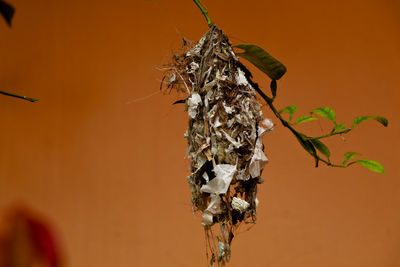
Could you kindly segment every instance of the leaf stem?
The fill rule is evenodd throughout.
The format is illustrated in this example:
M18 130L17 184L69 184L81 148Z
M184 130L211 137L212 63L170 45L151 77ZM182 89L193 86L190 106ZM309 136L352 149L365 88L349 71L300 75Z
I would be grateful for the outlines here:
M324 159L319 157L320 156L317 156L320 161L324 163L328 166L333 167L337 167L346 168L350 165L341 165L333 164L325 160Z
M199 0L193 0L197 6L198 6L205 18L209 27L211 28L213 25L213 23L209 17L208 14L207 10L202 6Z
M32 102L35 102L39 100L39 99L30 98L25 96L22 96L7 92L3 91L0 91L0 95L1 94L13 97L18 98Z

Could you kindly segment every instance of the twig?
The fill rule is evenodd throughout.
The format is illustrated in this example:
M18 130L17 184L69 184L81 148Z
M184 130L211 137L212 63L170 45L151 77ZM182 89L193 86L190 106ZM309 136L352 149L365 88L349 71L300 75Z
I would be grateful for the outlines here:
M315 140L324 138L329 137L335 135L341 134L345 134L351 131L352 129L350 128L348 129L347 129L340 131L327 134L322 136L314 137L307 137L306 140Z
M13 97L18 98L32 102L35 102L39 100L39 99L30 98L25 96L22 96L7 92L1 91L0 90L0 94L1 94Z

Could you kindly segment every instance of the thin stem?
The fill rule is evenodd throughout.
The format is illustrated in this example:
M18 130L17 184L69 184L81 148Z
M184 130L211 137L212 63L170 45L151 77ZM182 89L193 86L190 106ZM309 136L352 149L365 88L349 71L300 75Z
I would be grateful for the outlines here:
M314 137L307 137L306 140L315 140L324 138L329 137L335 135L341 134L345 134L352 130L351 127L350 129L346 129L341 131L330 133L322 136Z
M213 25L213 23L209 17L208 14L207 10L202 6L199 0L193 0L200 9L204 16L207 22L209 27L211 28Z
M17 95L15 94L2 91L0 91L0 95L1 94L17 98L23 99L31 102L35 102L39 100L40 99L29 98L29 97Z
M317 156L318 160L325 163L327 165L331 167L339 167L344 168L348 167L348 166L333 164L329 162L324 159L319 157L320 156Z

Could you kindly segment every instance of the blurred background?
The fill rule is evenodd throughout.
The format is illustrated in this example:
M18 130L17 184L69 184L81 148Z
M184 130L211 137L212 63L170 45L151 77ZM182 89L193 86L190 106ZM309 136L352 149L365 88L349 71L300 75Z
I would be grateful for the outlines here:
M0 215L14 205L25 205L46 217L57 233L66 265L76 267L99 266L206 266L205 239L199 216L191 213L190 190L186 180L189 171L184 134L187 126L187 116L181 105L172 105L179 97L175 92L165 96L158 90L163 73L156 69L168 61L174 50L181 46L181 37L197 41L207 30L207 24L197 7L189 0L117 0L113 1L41 0L36 1L8 0L16 9L12 29L0 20L0 89L41 99L37 104L4 96L0 97ZM264 181L259 192L258 222L251 230L238 234L233 241L231 266L259 266L400 267L400 170L398 158L400 128L398 123L400 92L400 2L396 0L274 1L202 0L212 19L234 43L253 43L263 47L287 66L288 72L278 83L277 106L281 108L291 104L299 105L298 116L320 106L330 106L336 111L337 122L350 124L354 117L362 115L384 115L390 120L387 129L374 121L366 121L348 135L332 137L327 141L335 162L341 163L345 151L361 152L362 157L377 160L385 166L386 174L377 174L357 165L346 169L322 167L314 168L313 159L304 151L290 132L278 123L267 108L263 108L264 114L276 123L275 131L263 137L269 161L263 173ZM299 125L299 129L314 136L330 131L330 125L322 120ZM250 67L262 89L268 90L269 79L258 71Z

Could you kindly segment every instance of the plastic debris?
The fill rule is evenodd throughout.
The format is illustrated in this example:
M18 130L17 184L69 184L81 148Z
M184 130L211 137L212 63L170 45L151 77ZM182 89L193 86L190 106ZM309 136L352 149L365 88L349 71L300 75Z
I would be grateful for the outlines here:
M250 207L250 204L244 200L243 200L239 198L233 197L231 204L231 205L233 209L238 211L242 213L246 211L246 209Z
M233 177L236 171L236 166L232 165L224 164L219 164L221 165L216 165L212 172L214 172L216 176L200 188L200 191L212 194L225 194L227 191Z

